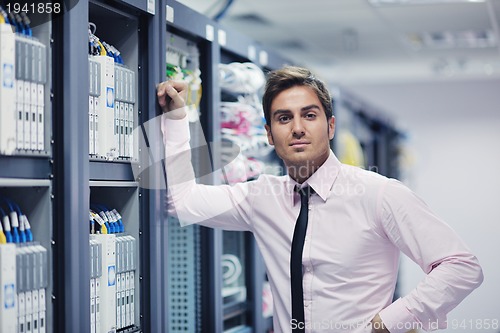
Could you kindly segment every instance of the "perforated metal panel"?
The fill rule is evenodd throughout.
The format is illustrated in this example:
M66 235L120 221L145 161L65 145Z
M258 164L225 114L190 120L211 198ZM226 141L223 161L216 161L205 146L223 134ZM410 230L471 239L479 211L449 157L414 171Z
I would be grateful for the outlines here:
M200 265L199 260L199 227L195 225L181 228L178 220L169 216L168 223L168 242L169 246L168 255L168 313L169 318L168 329L169 333L201 332L199 325L201 321L199 317L200 301L200 287L199 278L200 274L199 269Z

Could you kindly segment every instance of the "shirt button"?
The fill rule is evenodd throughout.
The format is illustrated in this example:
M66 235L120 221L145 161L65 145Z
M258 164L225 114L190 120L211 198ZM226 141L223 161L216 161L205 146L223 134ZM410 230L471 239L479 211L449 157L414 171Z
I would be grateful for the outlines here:
M309 307L310 303L311 302L305 302L304 307Z

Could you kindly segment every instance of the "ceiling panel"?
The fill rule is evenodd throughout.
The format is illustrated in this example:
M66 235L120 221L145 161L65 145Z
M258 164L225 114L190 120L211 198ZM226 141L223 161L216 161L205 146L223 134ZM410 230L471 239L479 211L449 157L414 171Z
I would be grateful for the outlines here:
M444 75L459 77L461 72L468 75L500 75L500 55L499 46L481 49L425 49L417 50L411 46L407 37L409 33L460 31L471 29L488 29L494 32L497 41L500 22L500 0L489 0L484 3L464 3L428 5L372 6L368 0L311 0L307 1L273 0L234 0L233 4L221 21L224 25L242 32L264 45L275 49L286 57L300 64L322 69L323 74L338 79L345 75L347 80L384 80L391 75L410 80L421 79L423 75ZM225 1L217 0L179 0L183 3L199 11L213 15L221 8ZM265 20L268 24L257 23L259 17Z
M488 13L488 9L486 3L457 3L453 4L428 5L394 6L380 7L376 9L384 19L388 21L392 28L402 32L454 30L481 29L491 29L491 25Z

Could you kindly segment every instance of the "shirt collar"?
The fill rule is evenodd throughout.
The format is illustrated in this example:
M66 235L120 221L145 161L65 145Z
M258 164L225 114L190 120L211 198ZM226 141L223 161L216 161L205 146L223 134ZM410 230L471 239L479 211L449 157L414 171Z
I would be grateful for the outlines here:
M295 201L294 188L297 186L303 187L307 185L311 186L321 199L326 202L329 194L338 175L340 171L341 165L340 161L336 157L330 149L330 155L321 167L307 179L304 183L299 185L297 182L288 176L286 184L286 188L291 198L292 206L295 204L296 200Z

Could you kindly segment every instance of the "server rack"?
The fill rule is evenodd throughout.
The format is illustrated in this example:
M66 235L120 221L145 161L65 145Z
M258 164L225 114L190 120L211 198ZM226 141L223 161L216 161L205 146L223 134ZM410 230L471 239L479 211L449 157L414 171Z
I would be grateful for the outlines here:
M0 205L2 211L3 233L18 243L9 255L16 268L16 273L12 284L2 284L2 311L16 309L15 313L5 311L0 330L7 329L4 325L12 325L8 330L14 329L19 330L34 327L52 332L54 327L55 309L52 302L52 296L55 285L52 267L54 262L53 241L54 226L52 222L53 218L54 179L53 160L54 151L51 142L53 107L51 100L52 79L50 75L52 68L52 53L51 44L52 26L50 22L50 15L40 15L38 22L29 28L29 34L7 28L10 25L2 25L0 55L2 69L1 73L0 122L2 127L0 131ZM35 257L36 249L44 249L43 257ZM9 244L0 244L0 251L4 251ZM4 274L5 262L0 261ZM6 229L7 216L11 218ZM29 220L28 225L24 221L24 216Z
M187 248L189 256L180 256L170 255L167 264L170 268L169 275L190 274L197 279L186 282L195 287L181 298L169 294L166 315L169 322L175 325L169 327L171 332L181 332L187 328L192 328L197 332L203 331L216 332L222 332L221 320L222 302L220 297L221 289L220 285L221 271L217 257L222 245L220 231L196 226L191 226L181 229L177 221L172 221L168 223L171 236L180 232L187 242L182 245ZM216 113L219 103L217 92L217 66L219 62L218 47L215 33L216 29L215 23L204 16L174 1L166 1L166 25L163 29L167 32L166 38L179 37L195 45L199 53L199 63L203 92L199 107L200 111L200 117L197 126L202 126L205 137L198 137L196 133L192 139L194 144L203 145L203 141L208 142L213 142L217 141L216 125L218 121ZM206 149L204 154L194 154L193 159L196 173L209 175L198 181L213 184L214 178L211 172L202 170L217 169L217 165L207 165L207 161L211 160L206 156ZM175 260L186 260L190 263L187 269L178 269L174 267ZM181 245L169 237L169 254L172 254ZM196 313L190 313L184 322L181 318L189 309L194 309ZM189 285L184 283L175 286L184 290ZM212 151L213 161L217 161L216 151ZM198 248L204 249L198 256ZM166 58L164 64L171 60ZM181 303L181 309L177 308Z
M80 1L64 15L53 21L54 62L58 64L54 69L54 108L57 115L54 119L54 166L55 174L54 223L61 226L54 234L54 248L55 256L54 275L59 287L54 290L54 307L59 316L54 323L54 331L69 331L94 332L96 328L91 326L90 285L89 225L85 223L92 204L98 203L115 208L121 213L125 226L125 231L136 240L135 253L138 264L131 285L135 290L135 310L131 320L121 326L127 331L162 331L162 293L151 292L162 290L164 276L161 257L161 224L159 218L159 198L161 189L152 188L151 184L158 182L161 175L158 167L149 167L150 150L140 144L138 134L133 145L134 155L123 158L118 156L112 161L93 156L89 141L89 89L92 83L89 77L89 21L102 28L96 33L120 50L125 64L135 76L135 86L131 93L135 102L131 127L140 129L143 123L155 115L153 90L154 82L158 82L158 36L159 18L155 14L160 10L157 1ZM152 144L156 138L151 134L148 138ZM106 309L112 314L116 309Z
M336 115L340 122L339 129L349 131L355 136L359 143L363 156L363 168L379 173L388 177L395 178L399 178L399 148L400 142L404 139L404 135L385 115L381 110L367 104L347 91L341 89L337 103L339 107Z
M242 300L232 300L228 298L224 300L223 317L226 332L266 332L272 330L272 317L263 313L263 294L266 281L266 274L263 260L252 234L248 233L229 231L223 231L223 256L229 255L234 256L240 260L243 267L243 278L239 282L241 287L246 293L246 297ZM220 42L221 64L242 63L251 62L261 68L264 73L282 66L290 62L271 51L263 48L245 35L222 26L218 33ZM269 154L263 161L269 164L275 164L277 170L281 169L281 163L275 155ZM260 89L258 93L260 99L264 90ZM228 93L222 88L221 95Z

